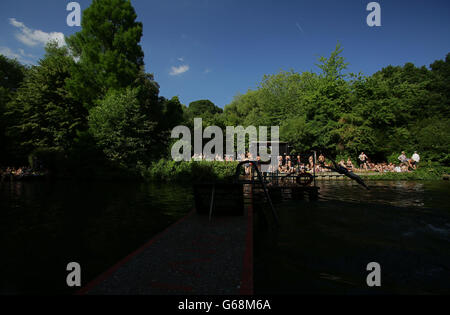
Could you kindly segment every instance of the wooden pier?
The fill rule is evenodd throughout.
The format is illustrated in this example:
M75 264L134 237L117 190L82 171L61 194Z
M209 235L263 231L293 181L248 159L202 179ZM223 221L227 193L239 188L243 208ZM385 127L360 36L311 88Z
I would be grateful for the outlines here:
M100 295L248 295L253 294L253 232L252 205L246 205L242 216L214 217L210 220L208 216L203 216L194 211L155 237L143 246L118 263L80 290L77 294Z

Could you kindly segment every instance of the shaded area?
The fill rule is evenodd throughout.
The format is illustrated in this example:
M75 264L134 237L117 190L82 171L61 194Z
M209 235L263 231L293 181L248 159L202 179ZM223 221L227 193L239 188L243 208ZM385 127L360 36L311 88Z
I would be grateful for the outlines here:
M332 294L425 293L450 293L450 217L449 200L450 184L442 182L374 182L370 191L359 188L356 183L348 182L320 182L322 198L318 203L295 201L278 204L281 226L279 232L268 235L264 229L259 228L255 237L255 294L278 294L309 293ZM382 270L382 287L375 289L366 286L367 264L373 261L380 263Z
M82 283L86 283L143 244L149 239L172 223L185 215L193 208L192 189L173 185L157 185L128 182L94 182L50 181L48 182L17 182L0 184L0 237L2 241L2 258L0 262L0 294L67 294L76 291L66 286L66 265L73 261L80 263L82 270Z
M242 284L244 255L246 251L247 225L247 216L214 217L210 223L207 216L202 216L194 213L172 226L155 240L150 242L129 260L107 273L103 279L86 290L88 294L107 294L111 295L140 294L152 294L165 295L169 294L184 295L188 294L203 295L230 295L239 294Z

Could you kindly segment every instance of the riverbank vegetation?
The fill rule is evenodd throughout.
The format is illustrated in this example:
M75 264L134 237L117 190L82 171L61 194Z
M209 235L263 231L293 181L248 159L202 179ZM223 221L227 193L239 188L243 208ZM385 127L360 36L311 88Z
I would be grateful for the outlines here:
M433 163L429 162L410 172L394 173L396 172L382 173L378 173L374 175L366 175L362 174L359 176L365 180L439 180L443 179L443 175L450 174L450 167L441 165L440 163Z
M204 161L181 161L177 162L172 160L163 159L152 163L149 167L142 169L142 177L151 180L170 182L176 181L179 182L205 182L218 180L219 181L230 181L234 178L238 162L228 162L210 161L212 162Z
M315 150L325 152L330 156L349 156L355 159L362 150L374 161L389 161L396 158L402 151L418 151L422 159L421 165L430 162L445 166L450 165L450 54L426 67L408 63L403 66L387 66L371 76L348 73L342 49L339 44L329 57L320 57L316 71L299 72L292 70L264 76L257 89L235 97L223 110L208 100L200 100L185 106L175 97L168 99L159 95L159 86L152 74L145 71L151 69L151 65L144 65L144 53L140 45L143 28L129 0L95 0L83 13L81 31L67 38L67 46L61 47L54 43L47 45L45 56L36 65L29 67L0 55L0 166L40 165L64 176L100 177L104 174L116 174L162 180L211 176L221 178L231 175L232 164L216 163L176 163L170 161L170 132L176 125L185 125L192 128L194 117L202 118L204 125L231 126L280 126L280 139L293 145L293 153ZM433 177L434 168L419 168L418 172L405 174L383 174L382 177Z

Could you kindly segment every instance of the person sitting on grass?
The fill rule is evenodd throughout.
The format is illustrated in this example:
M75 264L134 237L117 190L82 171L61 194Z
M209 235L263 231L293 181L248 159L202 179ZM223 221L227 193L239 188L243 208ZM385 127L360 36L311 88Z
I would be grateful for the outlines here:
M286 158L285 162L286 161L287 170L288 169L290 170L292 167L292 163L291 159L289 155L287 155Z
M346 165L348 170L351 171L353 170L353 164L349 156L346 163Z
M389 165L387 167L387 171L390 172L394 172L395 166L393 163L389 163Z
M300 155L296 155L298 156L294 159L294 166L297 170L298 172L300 168L300 167L302 163L301 164L301 159Z
M312 170L314 169L314 160L313 156L310 156L309 159L309 169Z
M410 172L409 168L407 164L403 164L401 167L401 171L404 172Z
M401 154L398 158L398 159L402 165L403 165L408 163L408 159L404 151L403 150Z
M320 154L318 160L320 165L321 165L325 163L325 156L322 154Z

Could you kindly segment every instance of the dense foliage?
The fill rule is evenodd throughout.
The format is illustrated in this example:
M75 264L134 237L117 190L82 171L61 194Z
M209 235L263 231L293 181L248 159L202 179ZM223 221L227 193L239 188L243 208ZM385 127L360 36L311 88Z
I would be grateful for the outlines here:
M144 54L140 45L143 29L142 23L136 21L137 16L131 2L122 0L94 0L91 5L83 12L82 25L81 31L68 38L67 41L75 57L79 58L79 62L76 63L72 72L72 76L68 81L68 86L71 92L89 108L95 105L94 101L106 95L110 89L118 89L125 88L133 84L139 72L144 66Z
M69 54L67 48L58 48L56 43L51 43L47 48L47 52L44 58L35 66L28 70L25 78L12 101L7 104L5 116L8 121L7 134L14 140L10 148L12 155L21 160L20 156L39 148L50 148L60 150L68 150L71 146L76 135L77 130L85 124L86 111L81 105L65 88L65 80L70 77L70 69L74 63L73 59Z
M54 42L47 46L45 55L36 66L26 67L13 60L0 55L0 165L42 164L64 174L104 174L116 169L129 174L142 174L150 178L165 179L171 176L200 179L207 175L219 178L230 176L234 164L216 163L173 163L160 158L169 158L171 145L170 132L176 125L186 125L193 129L193 118L202 118L204 125L231 126L280 126L281 140L289 142L297 152L315 149L333 156L350 156L354 159L363 150L374 160L395 160L400 151L419 151L423 159L448 165L450 161L450 54L427 67L417 67L410 63L403 66L389 66L370 76L349 73L339 45L330 57L318 59L318 72L303 72L287 71L265 76L257 89L238 96L223 110L208 100L199 100L184 107L177 96L169 99L159 96L159 86L152 74L144 71L143 52L141 47L142 27L130 2L125 0L95 0L83 13L82 30L67 39L68 47L60 47Z
M135 173L137 169L164 155L167 151L171 129L183 121L183 108L177 97L169 100L159 96L159 87L152 74L144 72L143 51L139 44L142 34L142 24L136 21L137 16L130 2L125 0L94 0L91 6L83 12L82 30L67 39L68 47L60 47L55 43L48 43L46 54L37 65L27 70L15 61L1 56L0 67L2 79L0 93L0 132L2 164L13 165L24 165L40 159L44 167L56 169L60 173L62 165L65 173L79 175L80 171L89 174L104 173L101 169L110 171L111 167Z
M235 174L238 163L236 162L218 162L196 161L184 162L186 161L177 162L172 160L162 159L161 160L154 162L147 168L142 171L143 177L152 180L171 182L173 181L202 182L216 180L222 180L229 181L233 179Z
M11 60L0 54L0 165L12 159L10 151L12 146L9 140L6 136L6 129L8 125L8 121L5 115L7 105L14 97L16 92L24 78L26 71L25 67L15 60Z
M431 70L424 67L418 68L409 63L402 67L389 66L369 77L344 73L347 65L341 55L342 49L338 46L329 58L321 58L318 65L321 71L317 73L308 72L300 73L292 71L265 76L258 89L236 97L232 103L225 107L225 119L227 124L258 125L279 125L281 129L280 135L282 140L290 142L296 151L321 150L333 155L349 155L355 157L362 150L375 160L385 160L392 154L398 154L403 150L411 153L416 150L420 152L424 158L448 164L450 160L450 118L449 114L450 102L449 94L450 88L450 54L443 60L437 61L431 65Z

